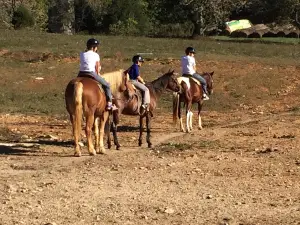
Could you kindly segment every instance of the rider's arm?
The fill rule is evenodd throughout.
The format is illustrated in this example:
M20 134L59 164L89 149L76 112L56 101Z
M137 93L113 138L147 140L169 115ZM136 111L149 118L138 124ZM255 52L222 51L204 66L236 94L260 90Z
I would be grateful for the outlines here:
M142 77L140 76L137 77L137 78L139 82L143 83L144 85L145 83Z
M101 65L100 66L100 61L97 61L95 66L95 70L98 75L100 75Z

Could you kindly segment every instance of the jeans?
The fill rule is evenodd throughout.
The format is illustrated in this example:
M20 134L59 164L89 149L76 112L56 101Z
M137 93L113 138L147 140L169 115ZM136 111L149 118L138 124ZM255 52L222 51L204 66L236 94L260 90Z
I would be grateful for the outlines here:
M108 102L112 102L112 95L110 87L110 84L101 76L100 76L94 72L90 71L92 72L81 71L84 73L88 73L97 81L101 84L103 88L106 95L107 100Z
M150 102L150 93L148 88L143 84L136 80L130 80L133 85L143 93L143 104L149 104Z
M207 86L206 80L200 75L196 73L192 75L192 77L199 81L201 84L202 88L204 92L204 93L208 95Z

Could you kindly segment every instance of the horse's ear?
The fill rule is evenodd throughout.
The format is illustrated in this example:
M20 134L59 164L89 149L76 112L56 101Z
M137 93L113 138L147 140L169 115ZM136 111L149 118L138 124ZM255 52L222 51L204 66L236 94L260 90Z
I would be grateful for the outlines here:
M213 76L214 72L213 70L211 73L210 71L210 75Z

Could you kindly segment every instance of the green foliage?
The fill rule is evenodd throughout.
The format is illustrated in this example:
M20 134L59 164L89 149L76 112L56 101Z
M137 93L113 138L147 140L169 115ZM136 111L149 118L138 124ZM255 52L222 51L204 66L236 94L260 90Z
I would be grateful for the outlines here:
M115 34L139 35L143 35L147 34L151 27L151 25L148 13L148 3L144 0L114 0L110 6L109 9L110 14L109 15L106 22L109 24L110 31Z
M16 29L27 27L32 27L34 24L34 18L30 10L22 4L16 9L16 10L13 14L12 23Z
M48 3L50 3L46 0L36 0L32 2L34 3L33 4L32 9L35 20L35 22L36 26L42 30L46 30L47 26L48 18Z

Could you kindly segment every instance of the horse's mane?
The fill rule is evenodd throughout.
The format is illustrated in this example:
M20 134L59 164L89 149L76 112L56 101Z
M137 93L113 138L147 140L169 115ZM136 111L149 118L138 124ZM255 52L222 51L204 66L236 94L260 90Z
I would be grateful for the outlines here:
M110 85L111 86L111 90L112 94L115 94L119 89L119 88L123 81L123 70L117 70L119 71L115 71L107 73L106 73L102 75L105 79Z

